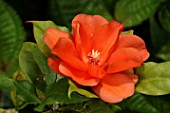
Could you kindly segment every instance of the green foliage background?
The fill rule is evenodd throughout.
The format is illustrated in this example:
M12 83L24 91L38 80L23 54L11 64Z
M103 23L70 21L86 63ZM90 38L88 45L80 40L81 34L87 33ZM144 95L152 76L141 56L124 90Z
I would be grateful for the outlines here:
M0 0L0 113L4 113L8 109L12 113L16 110L20 113L36 113L40 112L49 113L170 113L170 70L169 72L170 64L170 0ZM113 19L125 24L125 30L134 30L134 34L140 36L146 43L146 45L151 55L147 63L136 69L136 73L140 75L140 80L137 85L135 94L122 102L115 105L105 103L95 98L90 100L88 97L96 97L88 92L86 92L84 97L75 92L85 92L80 89L74 86L74 83L70 88L70 83L67 78L62 78L47 67L47 58L50 54L48 49L41 39L46 28L52 26L67 32L71 32L71 21L78 13L94 14L98 14L103 16L109 21ZM46 21L43 23L39 21ZM67 26L65 27L59 27L61 26ZM69 92L69 98L67 95Z

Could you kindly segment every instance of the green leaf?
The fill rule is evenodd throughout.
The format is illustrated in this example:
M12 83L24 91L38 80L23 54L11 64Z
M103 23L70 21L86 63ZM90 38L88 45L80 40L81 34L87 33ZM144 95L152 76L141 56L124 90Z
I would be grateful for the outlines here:
M14 109L1 109L0 107L0 113L16 113L18 112Z
M47 105L58 104L69 104L81 102L89 100L87 98L77 94L78 93L73 92L71 95L71 98L68 97L68 90L69 86L68 81L66 78L63 78L61 79L56 83L54 83L48 86L47 87L45 94L46 97L44 101L36 108L35 109L35 110L41 112L39 111L43 111L45 106Z
M163 6L162 7L162 8L159 12L159 19L163 28L169 32L170 32L170 7L169 6L170 2L168 0L167 3Z
M84 108L85 106L85 110L83 111L87 111L83 113L114 113L113 106L110 107L110 105L106 103L105 103L102 101L98 99L92 99L90 100L86 103L85 104Z
M169 42L163 46L158 52L156 56L166 61L170 61L170 42Z
M27 21L33 23L34 32L34 36L39 48L41 51L43 53L47 56L51 55L51 53L49 49L45 43L44 43L43 39L45 32L46 29L50 27L56 28L60 30L65 32L69 32L69 30L65 27L58 26L56 25L51 21Z
M170 100L169 95L164 95L162 96L146 96L146 97L150 104L153 104L151 105L155 106L156 109L159 110L159 113L168 113L170 110L170 106L169 108L170 102Z
M157 53L158 49L159 49L163 46L169 41L170 41L169 37L170 35L170 33L169 33L161 28L159 25L159 24L155 19L153 16L150 18L150 31L152 44L156 51Z
M150 102L145 95L143 95L139 93L135 93L133 96L123 101L121 104L123 110L127 108L131 110L132 111L136 111L142 113L160 113L156 107L150 103Z
M134 30L127 30L129 31L124 31L120 33L122 34L133 34L134 32Z
M10 97L10 91L4 90L2 91L0 91L0 108L12 108L13 106L13 104Z
M6 111L4 109L0 108L0 113L4 113Z
M149 63L145 63L140 67L136 69L136 74L140 75L138 85L137 83L136 91L144 94L151 95L162 95L169 94L170 92L170 71L169 66L170 68L170 62L157 63L151 62L147 62Z
M19 55L19 64L21 69L25 74L29 76L29 77L33 83L34 84L35 84L37 88L41 90L45 90L46 82L48 86L49 85L55 82L56 76L56 75L49 67L47 63L47 59L40 51L36 44L28 42L25 42L23 46Z
M0 70L6 72L11 78L12 76L12 75L18 68L18 55L23 42L25 37L25 33L21 22L18 16L14 10L7 4L2 0L0 0L0 36Z
M76 92L89 98L98 98L96 95L84 89L77 87L70 79L69 82L69 86L70 84L68 92L68 96L71 97L71 93L75 91Z
M157 8L160 4L162 0L119 0L116 5L115 12L115 16L117 20L124 23L125 27L130 27L140 24L145 20L149 18L156 10Z
M50 12L53 20L56 24L61 25L67 25L70 29L71 27L71 22L74 17L78 14L82 13L91 14L97 14L101 15L107 19L108 20L112 20L112 18L111 16L106 9L108 7L106 6L105 8L105 3L110 1L96 0L94 0L89 2L89 0L68 0L70 1L66 0L58 1L54 0L50 0L49 2L50 6Z
M14 89L14 87L12 79L10 78L2 72L0 72L0 89L3 90L1 89L10 91Z
M19 98L28 103L35 104L37 104L41 102L38 98L36 92L35 88L32 84L25 80L21 81L14 81L14 83L16 90L17 96L19 96Z
M118 105L112 104L108 104L104 102L99 99L90 99L89 101L80 103L65 105L60 105L60 107L56 110L66 113L64 112L75 113L115 113L115 112L120 110L120 107L116 106Z

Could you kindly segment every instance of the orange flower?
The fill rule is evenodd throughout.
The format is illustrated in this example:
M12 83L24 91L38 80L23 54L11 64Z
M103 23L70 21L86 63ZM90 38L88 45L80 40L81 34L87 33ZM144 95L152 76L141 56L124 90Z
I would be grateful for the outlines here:
M48 58L48 63L51 69L53 69L57 73L69 77L74 81L79 84L83 86L90 86L95 93L104 101L110 103L116 103L121 101L124 99L134 94L135 84L138 80L138 76L133 73L133 68L141 65L149 56L149 54L146 49L144 41L136 35L128 34L123 35L119 33L123 30L123 25L115 21L108 22L102 17L98 15L90 16L92 15L79 14L73 19L72 24L73 33L72 35L54 28L48 28L45 33L44 41L48 46L51 50L54 55L58 56L58 58L53 57Z

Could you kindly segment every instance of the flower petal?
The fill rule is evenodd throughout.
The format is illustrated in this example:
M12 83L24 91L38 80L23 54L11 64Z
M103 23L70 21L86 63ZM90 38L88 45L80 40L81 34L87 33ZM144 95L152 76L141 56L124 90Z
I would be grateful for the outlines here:
M75 44L77 49L78 49L78 52L82 55L80 55L81 57L86 56L90 51L91 53L92 47L92 43L93 45L92 39L96 28L101 27L101 26L108 23L107 20L106 20L102 17L98 15L94 15L94 16L84 14L80 14L78 15L73 19L72 24L73 31ZM84 60L85 60L85 58L81 58Z
M123 34L125 35L120 35L118 45L117 49L118 47L118 49L121 48L131 47L136 49L140 52L137 54L140 54L143 59L144 62L147 58L148 60L149 54L146 48L145 43L141 38L135 35L131 34Z
M94 65L88 64L87 67L88 65L87 71L91 76L97 78L102 79L106 74L105 70L101 67Z
M48 64L49 66L55 73L60 74L62 73L59 71L59 65L61 61L60 59L51 57L49 58L48 59Z
M67 33L54 28L48 28L45 32L44 41L48 46L51 50L52 49L59 39L59 38L63 37L67 38L71 38L71 35Z
M141 56L140 56L138 51L136 49L132 48L122 48L120 49L119 49L112 53L112 54L109 59L109 63L107 69L106 68L108 74L109 73L113 73L123 71L136 67L140 66L143 62L143 60Z
M128 97L134 94L135 87L135 83L126 75L125 74L115 73L117 74L109 75L105 76L101 82L96 86L92 87L93 91L104 101L110 103L116 103L122 101L123 99Z
M73 68L67 64L63 62L61 62L59 66L59 68L60 72L66 76L67 76L73 79L73 81L74 81L81 85L86 86L94 86L98 84L100 80L101 79L99 79L92 77L85 71L78 70Z
M95 33L93 39L93 47L94 49L99 51L100 52L100 56L102 59L101 64L108 58L115 47L114 46L116 45L114 45L117 40L120 33L124 26L122 25L124 24L121 24L115 21L111 21L110 23L104 25L97 28L96 27Z
M60 38L56 44L52 49L52 53L54 54L60 58L71 66L77 69L82 70L86 70L86 65L80 60L74 45L71 39L65 38Z
M134 81L135 85L138 81L138 75L130 74L132 75L127 75Z

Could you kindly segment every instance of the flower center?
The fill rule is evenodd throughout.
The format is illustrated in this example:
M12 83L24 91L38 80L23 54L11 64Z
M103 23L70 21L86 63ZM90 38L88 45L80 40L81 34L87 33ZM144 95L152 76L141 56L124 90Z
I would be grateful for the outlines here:
M100 57L100 53L97 49L96 52L93 48L92 51L88 53L87 57L88 59L88 63L92 64L93 65L100 65L100 61L102 60Z

